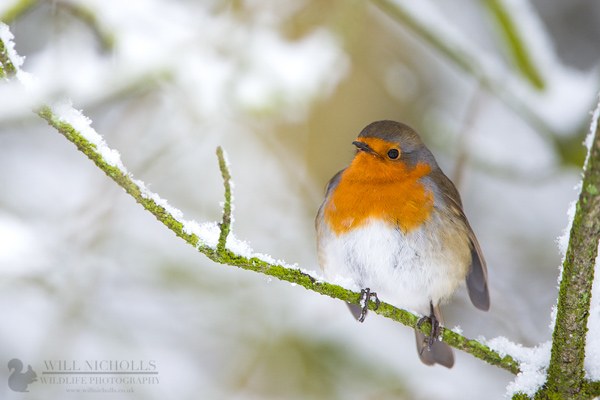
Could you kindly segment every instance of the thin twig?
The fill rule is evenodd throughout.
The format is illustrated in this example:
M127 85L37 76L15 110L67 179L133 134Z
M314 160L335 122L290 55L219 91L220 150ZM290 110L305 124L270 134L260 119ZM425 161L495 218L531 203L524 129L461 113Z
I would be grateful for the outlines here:
M179 237L217 263L226 264L257 272L299 285L315 292L358 305L360 294L336 285L321 281L298 269L267 262L256 257L248 258L233 252L224 245L231 224L231 197L230 178L222 150L219 159L225 184L225 207L218 246L212 247L203 242L199 237L185 229L182 220L175 217L166 208L159 204L140 187L138 183L132 179L131 175L105 160L96 145L90 142L82 133L53 113L50 107L43 105L35 112L76 146L83 153L139 203ZM441 329L441 338L454 347L515 374L519 372L519 363L509 355L502 355L483 344L465 337L447 329ZM374 304L370 303L369 308L376 313L424 333L430 332L430 326L428 322L418 327L419 316L386 303L381 302L377 310L374 310ZM0 59L4 71L10 64L8 57Z
M225 192L224 194L225 198L222 221L220 225L220 234L217 247L217 252L221 252L225 249L226 241L230 231L231 223L231 188L230 181L231 177L224 154L223 149L219 146L216 153L219 160L219 165L224 182Z
M75 144L79 150L85 154L101 169L147 210L176 234L215 262L239 267L261 273L303 286L308 289L324 295L358 305L360 294L335 285L320 281L306 273L294 268L288 268L281 265L268 263L257 258L248 258L234 253L225 247L221 239L226 236L222 223L220 245L215 249L205 244L195 235L185 232L183 224L169 213L165 208L157 204L154 200L142 195L142 191L128 174L122 172L117 168L106 163L93 144L89 143L78 131L68 124L63 122L46 106L37 113L69 140ZM515 374L519 373L519 364L509 355L502 355L477 341L471 340L448 329L443 328L441 332L441 339L456 348ZM370 309L378 314L428 334L430 327L427 322L420 327L416 326L420 317L409 312L395 307L382 301L377 311L372 304ZM226 222L227 208L227 196L223 218ZM220 159L220 163L225 161Z

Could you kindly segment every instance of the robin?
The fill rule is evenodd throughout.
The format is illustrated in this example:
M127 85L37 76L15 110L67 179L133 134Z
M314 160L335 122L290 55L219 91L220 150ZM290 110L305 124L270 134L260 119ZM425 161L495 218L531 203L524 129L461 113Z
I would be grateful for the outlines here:
M459 193L448 177L442 172L433 155L415 131L407 125L392 121L377 121L365 127L353 144L358 149L350 166L337 173L327 184L325 199L316 216L317 244L319 263L328 279L341 278L361 291L361 307L349 305L358 321L364 321L370 298L381 299L399 308L413 311L425 316L418 322L430 321L432 328L428 336L416 331L417 348L421 361L428 365L439 364L451 368L454 362L453 350L445 343L437 340L439 325L443 323L440 305L447 301L465 280L471 301L479 309L487 311L490 305L486 265L481 249L464 213Z

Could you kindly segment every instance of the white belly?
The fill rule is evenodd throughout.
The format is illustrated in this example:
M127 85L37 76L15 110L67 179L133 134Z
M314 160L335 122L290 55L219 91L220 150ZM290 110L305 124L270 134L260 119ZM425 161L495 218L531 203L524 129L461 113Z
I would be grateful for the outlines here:
M330 232L319 243L319 261L328 280L356 291L367 287L378 294L379 299L400 308L417 312L424 315L429 313L430 301L435 305L448 299L465 279L468 265L464 257L452 257L445 245L436 234L429 234L433 232L422 228L407 235L396 229L391 229L383 221L373 220L368 224L351 232L338 237ZM458 253L466 253L464 249Z

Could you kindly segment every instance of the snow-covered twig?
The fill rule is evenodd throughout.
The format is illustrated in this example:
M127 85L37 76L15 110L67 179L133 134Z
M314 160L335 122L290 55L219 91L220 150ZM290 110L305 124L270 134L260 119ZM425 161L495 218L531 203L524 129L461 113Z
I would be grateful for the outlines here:
M64 122L48 107L44 107L37 113L73 143L101 169L147 210L176 234L215 262L239 267L261 273L302 286L309 290L354 304L359 304L360 294L346 289L340 286L330 284L295 267L266 261L256 256L252 257L234 252L225 243L229 244L230 198L225 203L219 238L214 245L207 243L198 235L189 230L190 224L183 220L182 215L174 215L165 202L155 200L158 196L148 194L144 186L140 186L141 182L132 179L129 173L123 171L105 161L95 146L69 124ZM478 341L469 339L449 329L441 328L441 339L456 348L515 374L519 372L518 363L510 356L495 351ZM420 317L407 311L396 308L382 301L378 309L374 311L374 305L370 306L375 313L426 333L430 332L430 325L426 323L419 327L417 325ZM224 158L220 158L221 168L225 181L228 182L228 172ZM225 184L227 194L228 183Z
M587 161L585 167L585 173L579 198L569 237L569 242L562 270L562 274L553 339L552 354L548 371L547 388L554 393L560 393L570 398L579 396L589 383L585 379L584 365L587 327L588 318L590 313L590 305L592 286L600 236L600 125L596 115L595 123L591 128ZM600 393L594 392L597 397Z
M148 211L178 236L215 262L230 265L257 272L299 285L318 293L354 304L359 305L360 294L336 285L325 282L319 277L314 277L298 268L273 259L269 256L253 252L245 243L238 240L230 232L232 202L230 176L226 159L222 150L217 151L225 186L225 198L223 220L219 229L216 223L199 224L194 221L186 221L180 211L170 206L167 201L148 190L144 183L134 179L122 163L118 152L108 147L104 140L90 125L91 121L66 101L52 107L43 104L36 112L77 147L83 153ZM519 372L518 362L510 356L493 350L479 341L471 340L449 329L440 328L440 338L447 343L474 356L515 374ZM376 311L373 303L369 306L374 312L427 334L431 328L429 322L418 326L419 316L382 302ZM20 64L16 65L10 58L19 56L15 53L11 55L6 51L6 47L13 51L12 36L5 25L0 22L0 29L4 29L9 35L0 35L0 65L6 76L18 75Z
M0 79L6 79L15 76L22 60L14 51L14 43L11 41L13 37L11 32L9 30L7 25L0 23Z

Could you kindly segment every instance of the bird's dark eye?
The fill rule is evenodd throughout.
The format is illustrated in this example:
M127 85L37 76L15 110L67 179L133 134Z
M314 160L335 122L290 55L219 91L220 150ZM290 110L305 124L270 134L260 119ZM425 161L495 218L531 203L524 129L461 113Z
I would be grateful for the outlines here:
M398 158L400 153L399 152L397 149L392 149L387 152L387 155L390 159L394 160Z

